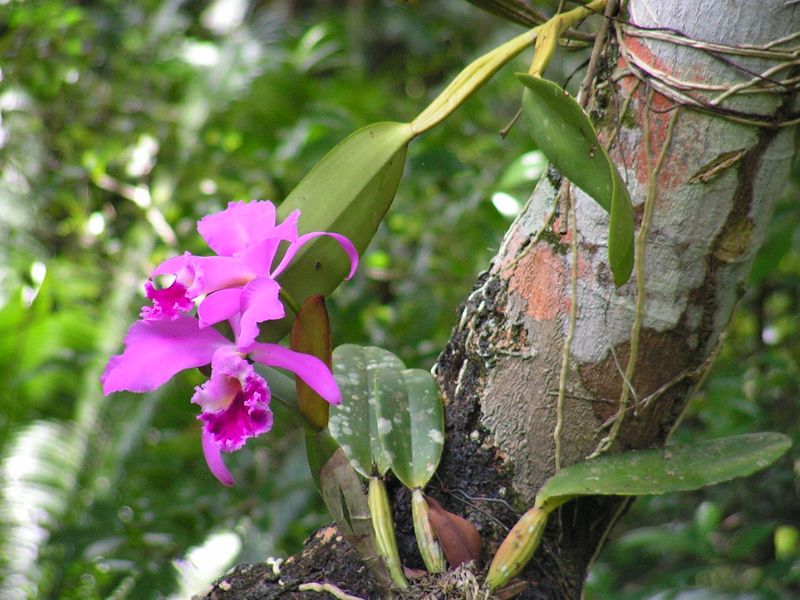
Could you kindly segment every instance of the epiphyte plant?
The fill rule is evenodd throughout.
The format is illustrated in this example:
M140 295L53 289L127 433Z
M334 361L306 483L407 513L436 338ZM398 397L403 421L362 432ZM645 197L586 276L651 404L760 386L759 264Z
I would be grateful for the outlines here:
M285 313L278 277L305 243L320 236L331 236L342 246L350 261L350 276L354 272L358 259L356 250L346 238L336 233L316 232L299 235L297 225L300 214L297 210L281 223L276 225L276 210L271 202L231 203L225 210L206 217L198 223L198 231L218 256L194 256L188 253L165 261L154 270L153 276L172 275L173 279L166 288L158 288L148 279L146 292L153 305L142 308L141 319L133 324L127 333L124 352L110 359L101 379L105 394L123 390L142 393L155 390L180 370L212 365L208 382L197 387L191 401L201 407L203 453L211 471L224 485L233 485L233 478L221 459L221 453L236 451L249 439L269 431L272 425L271 396L267 381L256 372L250 360L264 365L286 369L296 374L329 403L341 403L341 395L327 365L314 356L296 352L277 344L255 341L261 324L282 318ZM226 321L233 333L233 341L212 327ZM284 245L285 251L277 266L272 267L278 251ZM197 317L186 315L194 310L197 300Z

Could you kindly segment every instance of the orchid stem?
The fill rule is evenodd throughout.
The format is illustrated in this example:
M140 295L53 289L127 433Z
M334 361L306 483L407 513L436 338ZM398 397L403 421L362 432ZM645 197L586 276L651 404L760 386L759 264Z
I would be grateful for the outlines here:
M289 308L296 316L300 310L300 305L296 302L292 295L288 292L281 286L279 293L280 298Z
M455 78L411 123L414 136L418 136L437 125L458 108L481 87L501 68L532 44L540 33L547 32L549 40L541 47L546 50L538 63L542 71L551 58L559 37L571 26L593 13L603 11L608 0L594 0L586 5L555 16L547 22L532 29L508 41L469 64Z
M557 14L545 23L536 28L538 32L535 48L535 54L529 72L533 77L540 77L546 69L555 53L559 38L570 28L592 14L603 11L607 4L608 0L594 0L584 6L580 6L567 12Z

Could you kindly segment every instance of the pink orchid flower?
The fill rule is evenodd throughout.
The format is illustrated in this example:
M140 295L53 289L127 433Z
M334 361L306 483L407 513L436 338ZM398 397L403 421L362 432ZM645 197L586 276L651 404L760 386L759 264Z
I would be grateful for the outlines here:
M221 452L232 452L242 447L246 440L266 432L272 427L272 413L269 407L271 395L266 381L257 373L247 356L258 363L291 371L302 379L325 400L333 404L341 403L341 393L327 365L315 357L288 349L276 344L254 342L244 348L238 347L212 327L203 328L196 318L178 315L172 319L135 321L126 335L124 353L111 358L101 378L104 394L125 390L133 392L151 392L182 370L211 364L211 376L203 385L196 387L192 402L198 404L202 411L198 418L202 421L202 447L208 466L217 479L225 485L233 485L233 478L222 460Z
M280 286L275 280L286 268L303 245L312 239L321 236L328 236L338 241L351 260L351 268L346 278L351 279L357 266L358 254L352 243L344 235L328 232L313 232L298 236L297 222L301 212L293 211L281 224L276 224L276 209L270 201L230 202L226 210L207 216L197 223L198 232L217 256L195 256L189 253L168 259L156 267L146 285L147 297L153 301L153 305L142 309L142 318L149 321L177 318L194 307L194 299L206 295L197 307L201 328L229 319L236 335L237 347L244 348L254 342L258 334L258 324L268 320L281 319L286 312L279 298ZM152 277L172 274L176 278L168 288L158 289L152 284ZM277 251L285 241L288 245L279 263L273 268Z
M333 404L341 403L341 394L329 369L320 359L273 344L256 342L260 322L283 318L285 311L279 296L280 286L275 280L285 269L303 245L314 237L329 236L338 241L350 259L351 269L347 277L353 276L358 260L357 250L347 238L336 233L316 232L298 235L297 224L300 212L295 210L282 223L276 224L275 206L267 201L229 203L228 208L198 221L198 231L217 256L195 256L189 253L166 260L155 269L146 285L146 292L153 305L142 309L141 320L134 323L126 334L124 352L110 359L101 378L104 394L120 391L143 392L153 391L181 370L211 365L210 379L196 389L191 401L201 407L203 453L211 471L224 485L233 485L233 479L220 454L237 450L248 440L270 430L272 425L271 394L267 382L255 370L251 361L291 371L302 379L324 399ZM235 343L210 326L226 320L235 334ZM172 274L174 280L169 287L158 289L152 284L152 277ZM272 266L283 243L288 244L277 266ZM201 295L196 318L182 314L192 310Z

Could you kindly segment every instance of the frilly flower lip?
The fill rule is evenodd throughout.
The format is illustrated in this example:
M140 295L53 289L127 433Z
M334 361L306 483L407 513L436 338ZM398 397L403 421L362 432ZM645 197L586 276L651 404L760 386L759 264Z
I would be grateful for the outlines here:
M222 461L221 452L232 452L242 447L247 440L269 431L272 425L272 414L269 405L271 395L266 380L257 373L247 357L258 363L291 371L302 379L324 399L333 404L341 403L341 393L327 365L313 356L293 351L277 344L254 343L242 351L214 328L201 328L197 318L179 316L172 320L136 321L127 332L124 352L110 359L101 378L104 394L118 391L147 392L155 390L179 371L211 364L211 377L202 385L197 387L192 400L201 407L200 419L203 423L202 445L205 457L212 473L225 485L232 485L234 480Z
M203 411L197 418L203 422L202 430L204 455L211 471L220 481L229 485L233 483L233 479L221 459L221 451L232 452L241 448L247 440L267 432L271 429L273 418L269 405L270 391L266 381L255 372L252 364L230 348L222 347L216 351L212 359L211 378L204 384L197 387L191 402L198 404Z
M196 256L188 253L168 259L155 268L146 287L146 293L153 305L142 310L142 318L148 320L177 319L181 314L191 311L197 298L205 295L198 307L198 315L202 328L230 319L237 336L237 346L243 348L255 341L260 322L283 318L285 311L279 298L280 286L276 281L305 243L317 237L328 236L336 240L350 258L351 266L347 279L353 276L358 263L358 254L352 243L344 236L330 232L313 232L298 236L297 223L301 213L295 210L280 224L276 224L276 209L270 201L231 202L225 210L208 216L198 222L198 232L217 256ZM152 282L153 277L172 275L174 279L168 287L159 290ZM274 266L276 255L283 244L287 246L280 262Z
M191 402L198 404L203 410L198 418L204 422L204 432L212 437L222 450L230 452L240 449L248 439L269 431L272 424L272 414L269 408L270 391L266 381L254 371L253 365L238 353L227 347L221 347L212 358L211 378L204 384L197 387Z

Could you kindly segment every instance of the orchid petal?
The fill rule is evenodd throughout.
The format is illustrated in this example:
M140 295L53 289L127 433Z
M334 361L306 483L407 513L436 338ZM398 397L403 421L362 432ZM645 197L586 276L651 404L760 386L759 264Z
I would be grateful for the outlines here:
M241 327L240 323L241 319L241 313L237 312L228 319L231 328L233 333L234 339L238 339L240 335Z
M246 264L256 272L263 275L269 274L277 252L282 242L294 242L298 239L297 224L300 214L300 210L295 210L287 216L285 220L274 228L264 239L249 246L247 250L237 255Z
M156 389L179 371L208 364L219 347L232 345L230 341L214 329L200 329L196 319L183 316L174 320L136 321L130 328L126 336L124 352L110 359L101 378L104 394L125 390L133 392L147 392Z
M247 377L248 373L253 372L252 365L245 360L233 347L222 347L215 352L211 362L211 376L204 384L195 388L195 393L191 399L192 403L198 404L204 412L218 412L228 409L242 389L243 382Z
M255 201L251 202L230 202L225 210L205 217L198 222L197 229L210 248L214 250L219 256L231 256L246 249L250 245L266 238L275 227L275 217L276 213L274 205L268 201Z
M253 360L263 364L288 370L296 374L318 394L331 404L341 404L341 393L327 365L322 361L314 356L293 351L277 344L261 343L256 343L245 349L251 356Z
M276 225L270 235L270 237L284 241L293 242L297 240L299 234L298 233L297 225L301 212L298 208L289 214L280 224Z
M257 275L253 270L237 258L225 256L196 256L188 254L178 258L184 261L183 265L173 259L169 259L157 267L150 277L171 273L175 273L178 281L187 287L187 297L191 298L225 288L234 287L240 287ZM174 271L169 269L181 265L181 271Z
M230 288L226 289L222 289L208 295L198 306L198 315L201 328L209 326L231 318L240 311L240 304L242 292L242 288Z
M237 346L242 347L248 346L254 342L258 334L258 324L264 321L279 319L285 315L285 309L279 298L280 285L272 279L265 277L259 277L248 283L242 291L241 298L241 312L240 329L237 339Z
M248 247L248 249L236 256L240 261L254 272L263 275L269 274L277 252L282 240L278 238L268 238L255 243Z
M160 275L174 275L176 278L176 282L188 288L194 280L194 270L192 264L192 259L196 257L190 253L186 251L184 254L167 259L161 263L152 271L150 279Z
M234 483L234 479L222 460L220 448L214 440L212 434L208 433L204 429L201 436L203 453L209 468L213 475L223 484L231 487Z
M357 268L359 259L357 250L351 241L346 237L340 234L329 232L311 232L301 236L287 248L286 252L277 268L271 273L271 277L276 278L282 273L303 245L312 239L322 236L327 236L333 238L340 244L350 260L351 266L348 274L344 279L349 280L353 276Z

